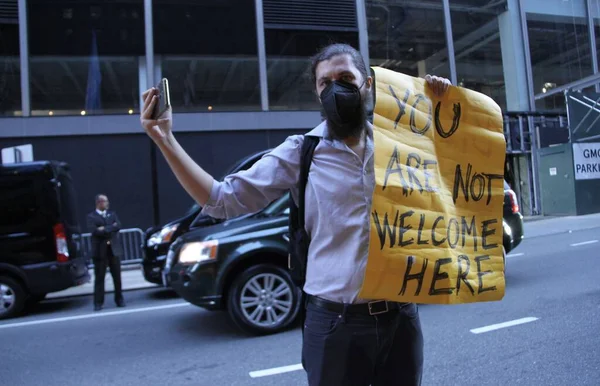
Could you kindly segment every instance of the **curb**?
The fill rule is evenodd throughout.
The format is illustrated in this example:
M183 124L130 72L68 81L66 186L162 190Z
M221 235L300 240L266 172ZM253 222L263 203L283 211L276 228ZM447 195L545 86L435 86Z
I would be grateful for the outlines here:
M93 296L93 292L89 293L86 293L69 295L56 297L47 297L44 301L69 299ZM154 288L169 289L156 285L149 284L147 286L131 288L122 290L123 293ZM110 291L105 291L105 295L108 294L114 293L114 289Z
M121 264L121 269L122 273L124 271L141 270L142 268L141 264ZM93 267L92 265L88 265L88 270L93 271Z
M534 236L529 236L525 235L524 240L527 239L532 239L540 237L544 237L556 235L581 231L585 231L589 230L600 229L600 225L595 225L597 226L586 227L584 228L570 229L562 231L558 231L554 232L541 234Z
M565 217L570 217L568 216L544 216L526 217L524 215L523 220L523 222L527 223L536 222L540 221L545 220L557 219Z

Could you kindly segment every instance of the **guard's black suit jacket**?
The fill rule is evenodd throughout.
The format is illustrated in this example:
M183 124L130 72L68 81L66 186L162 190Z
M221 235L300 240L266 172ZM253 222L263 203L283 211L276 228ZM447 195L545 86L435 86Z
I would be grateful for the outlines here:
M95 210L89 214L88 214L86 223L88 230L92 235L92 259L106 258L109 245L114 256L122 257L123 253L123 249L118 233L121 228L121 224L117 214L113 211L107 211L106 217L104 217ZM98 230L99 227L104 227L104 230Z

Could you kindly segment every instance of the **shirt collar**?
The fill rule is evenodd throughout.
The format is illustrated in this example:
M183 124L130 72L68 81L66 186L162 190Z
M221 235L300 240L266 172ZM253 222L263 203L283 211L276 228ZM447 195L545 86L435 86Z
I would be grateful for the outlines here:
M103 216L106 212L107 211L103 211L96 209L96 211L99 215Z
M327 122L325 120L312 130L305 135L309 136L313 136L323 138L323 139L334 140L330 133L330 132L327 126ZM373 140L373 125L367 120L367 139Z

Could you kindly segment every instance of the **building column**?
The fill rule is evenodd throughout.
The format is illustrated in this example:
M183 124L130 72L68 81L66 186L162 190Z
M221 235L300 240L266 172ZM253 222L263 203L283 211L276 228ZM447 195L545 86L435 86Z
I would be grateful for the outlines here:
M255 7L257 39L257 54L259 73L259 82L261 101L261 111L269 111L268 79L267 66L266 50L263 5L263 0L255 0Z
M27 5L25 0L18 0L18 11L19 33L20 65L21 106L22 116L27 117L31 115L30 94L30 80L29 59L28 28Z
M526 66L526 62L523 44L523 36L520 21L520 16L515 0L509 0L509 10L498 16L502 59L503 65L503 72L505 83L507 111L531 111Z
M359 42L359 50L366 64L368 69L370 65L369 51L368 34L368 25L366 13L366 7L365 0L356 0L356 11L357 23Z
M507 111L535 111L535 105L533 101L531 73L528 69L530 59L525 14L521 8L519 0L508 0L508 10L500 15L498 19L505 86ZM539 212L539 203L537 191L537 152L536 143L532 141L531 153L516 155L513 159L513 168L515 176L515 183L519 184L521 206L525 215L533 215ZM524 123L532 123L531 119L526 119ZM531 130L530 136L536 135Z
M423 78L427 75L427 69L426 62L425 60L421 60L417 62L418 76L418 77Z

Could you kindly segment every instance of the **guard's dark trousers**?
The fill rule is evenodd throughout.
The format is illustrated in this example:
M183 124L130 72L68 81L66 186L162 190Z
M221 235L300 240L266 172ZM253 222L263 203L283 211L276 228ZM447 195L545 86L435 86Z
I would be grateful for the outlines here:
M115 292L114 293L116 303L123 301L121 278L121 265L120 258L114 255L110 246L109 245L105 258L94 258L94 265L95 280L94 293L94 303L98 306L102 306L104 302L105 288L105 280L107 265L109 269L113 280Z
M367 305L343 305L308 296L302 354L302 362L307 374L310 386L412 386L421 384L423 364L423 338L417 306L413 304L385 303L373 304L370 311Z

